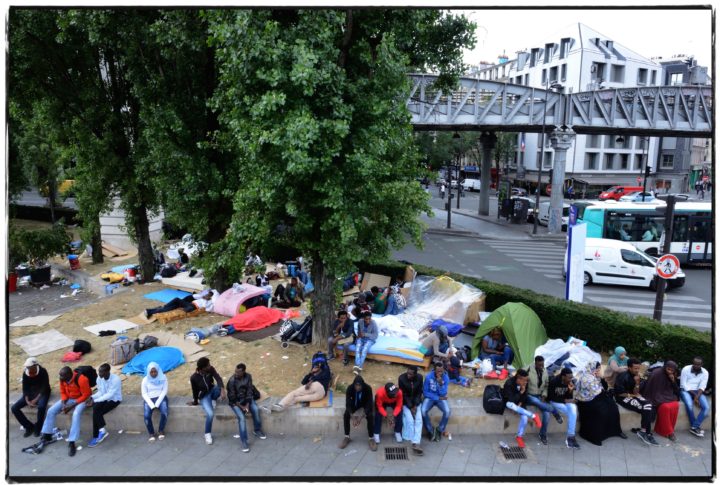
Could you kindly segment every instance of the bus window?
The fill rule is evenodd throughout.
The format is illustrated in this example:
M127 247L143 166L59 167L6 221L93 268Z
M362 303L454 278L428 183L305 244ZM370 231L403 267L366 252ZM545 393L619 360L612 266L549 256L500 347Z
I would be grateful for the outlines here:
M712 241L711 221L709 219L699 220L696 219L692 221L692 225L690 235L690 240L693 242L706 242L706 240Z
M684 215L679 215L675 217L673 229L673 236L672 241L681 242L688 241L688 217Z
M635 216L622 216L615 214L610 214L607 219L607 224L605 230L606 238L627 241L636 241L640 240L643 232L644 232L642 226Z
M659 217L638 217L638 221L640 222L642 229L642 234L640 240L644 242L657 242L664 229L663 223L665 218Z

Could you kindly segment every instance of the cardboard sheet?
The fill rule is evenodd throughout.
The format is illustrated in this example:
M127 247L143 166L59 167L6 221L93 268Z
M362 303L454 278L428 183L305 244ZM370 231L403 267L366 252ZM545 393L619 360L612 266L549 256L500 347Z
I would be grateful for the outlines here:
M39 315L32 317L28 317L13 323L8 326L12 327L37 326L42 326L59 317L61 315Z
M37 356L65 348L73 346L74 341L55 329L44 332L30 335L13 339L11 341L22 348L29 356Z
M203 347L190 340L184 338L183 336L164 331L153 331L138 335L141 340L147 335L151 335L158 338L158 346L166 346L175 347L181 350L186 361L187 362L195 362L201 357L211 355Z
M86 327L83 329L95 335L99 336L100 331L109 330L113 330L119 333L131 329L138 327L138 325L123 319L117 319L108 321Z
M389 276L380 275L371 273L364 273L360 289L362 291L367 291L374 286L376 286L379 288L384 288L390 285L391 279Z

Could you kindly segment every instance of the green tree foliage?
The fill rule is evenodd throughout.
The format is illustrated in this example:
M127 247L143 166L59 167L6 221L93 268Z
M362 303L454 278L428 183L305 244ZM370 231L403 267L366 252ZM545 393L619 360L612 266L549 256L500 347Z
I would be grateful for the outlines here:
M242 182L234 196L235 212L224 249L235 253L247 247L261 250L273 243L282 243L311 259L315 293L313 302L314 338L320 342L327 336L333 316L336 280L359 260L380 261L409 238L419 245L422 228L416 215L429 211L427 195L413 179L423 173L403 100L409 91L408 69L436 68L448 83L462 71L461 48L472 43L471 25L467 20L431 10L238 10L209 12L211 39L219 66L219 84L212 105L220 111L220 121L234 146Z

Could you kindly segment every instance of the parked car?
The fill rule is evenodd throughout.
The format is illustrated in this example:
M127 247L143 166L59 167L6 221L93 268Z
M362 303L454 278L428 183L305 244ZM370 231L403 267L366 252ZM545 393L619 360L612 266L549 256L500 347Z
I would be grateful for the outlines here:
M601 192L598 198L601 200L606 200L610 199L615 200L619 200L623 196L633 192L638 192L643 190L643 187L639 186L613 186L605 191Z
M620 197L619 202L651 202L657 200L652 192L634 192ZM644 193L644 199L642 198Z
M547 226L549 222L549 218L550 202L541 202L539 206L538 213L538 222L540 225ZM567 228L569 220L569 216L570 204L563 203L562 220L562 231L567 231Z
M584 286L592 283L621 285L645 287L655 291L658 279L656 271L657 259L636 248L628 242L611 239L591 238L586 240L584 266ZM668 287L675 288L683 286L685 282L685 274L680 268L674 277L668 280ZM563 276L566 276L567 258L566 254L563 267Z
M481 181L478 179L465 179L463 182L463 186L465 190L470 191L480 191Z
M514 187L511 190L511 195L514 196L527 196L527 190L522 188Z

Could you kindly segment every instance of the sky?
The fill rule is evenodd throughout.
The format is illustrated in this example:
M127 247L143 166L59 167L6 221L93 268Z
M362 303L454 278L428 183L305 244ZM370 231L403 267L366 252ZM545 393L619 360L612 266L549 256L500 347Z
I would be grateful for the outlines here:
M555 33L566 31L569 26L580 22L620 44L647 58L659 56L666 60L677 54L694 55L699 65L708 67L708 73L712 71L712 19L710 10L671 10L658 8L651 9L629 10L607 9L579 10L519 10L504 9L492 10L462 10L455 13L462 12L477 24L477 42L474 50L465 52L465 64L476 64L482 61L496 63L498 56L504 52L511 59L515 58L517 51L534 47L541 47L545 40L553 39Z

